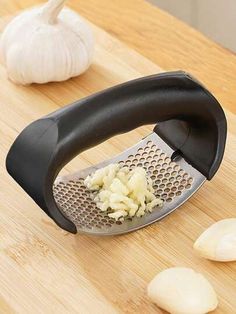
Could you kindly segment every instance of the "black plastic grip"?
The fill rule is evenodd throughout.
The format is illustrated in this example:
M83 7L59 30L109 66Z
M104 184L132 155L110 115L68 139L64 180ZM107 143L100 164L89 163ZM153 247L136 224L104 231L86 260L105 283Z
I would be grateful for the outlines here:
M76 227L60 211L55 202L52 189L54 181L59 172L70 160L83 151L98 144L115 135L127 132L142 125L160 122L154 129L165 141L175 149L180 151L184 158L210 180L215 173L221 162L224 151L227 129L225 116L221 107L217 101L200 83L184 72L169 72L142 78L124 83L80 100L32 123L19 135L9 151L6 162L8 171L14 178L47 214L62 228L71 232L76 232Z

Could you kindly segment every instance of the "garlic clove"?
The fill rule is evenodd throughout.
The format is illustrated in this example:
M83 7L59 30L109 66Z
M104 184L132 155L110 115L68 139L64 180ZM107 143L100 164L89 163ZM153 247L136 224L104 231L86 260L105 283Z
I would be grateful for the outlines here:
M8 77L14 82L19 84L44 83L55 81L63 81L81 74L87 70L91 63L94 49L94 40L93 35L89 26L77 13L67 8L63 8L66 0L50 0L44 5L25 11L20 14L9 23L2 34L0 42L0 59L7 69Z
M201 234L194 244L194 248L199 254L201 256L211 260L226 262L229 261L236 261L236 218L232 218L228 219L225 219L217 222L211 226Z
M207 313L216 309L218 302L216 294L213 288L204 276L189 268L174 267L165 270L160 273L152 280L148 286L148 297L161 308L173 314L202 314Z

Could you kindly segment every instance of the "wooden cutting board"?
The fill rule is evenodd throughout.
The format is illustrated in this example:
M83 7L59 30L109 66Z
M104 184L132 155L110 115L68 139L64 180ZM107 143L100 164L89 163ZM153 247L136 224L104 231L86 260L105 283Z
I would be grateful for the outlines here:
M164 313L148 300L146 293L147 284L158 272L168 267L177 266L191 267L205 275L212 283L219 297L219 306L215 313L236 313L236 263L222 263L212 262L199 258L192 250L193 243L203 230L216 221L225 218L236 216L235 184L236 176L236 116L227 112L229 130L225 158L219 171L212 181L207 183L185 204L175 212L160 222L138 231L124 236L101 238L70 234L58 228L12 179L5 170L5 157L13 141L22 129L32 121L60 107L92 93L128 80L162 71L159 67L124 45L100 29L92 25L96 39L96 51L94 61L89 70L83 76L61 83L53 83L45 85L17 86L7 80L5 69L0 66L0 181L0 313L149 313ZM69 172L97 163L118 153L138 141L153 129L147 126L111 139L99 146L83 153L70 163L64 171ZM7 19L0 20L0 30L5 24Z

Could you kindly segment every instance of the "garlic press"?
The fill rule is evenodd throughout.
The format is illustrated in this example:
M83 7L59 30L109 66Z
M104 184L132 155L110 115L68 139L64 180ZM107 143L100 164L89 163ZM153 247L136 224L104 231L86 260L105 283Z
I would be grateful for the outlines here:
M114 235L126 233L148 225L164 217L175 210L197 191L206 180L211 180L220 166L224 152L227 129L226 118L220 105L210 92L195 79L187 73L178 71L159 74L136 79L94 94L58 110L32 123L22 131L13 144L7 156L6 165L8 172L57 225L72 233L80 232L97 235ZM84 179L96 170L111 163L117 163L127 166L131 169L137 166L143 166L154 183L155 194L165 202L161 208L157 207L150 213L138 218L126 219L122 222L110 218L107 213L99 210L93 200L93 196L84 184ZM81 152L98 144L117 134L124 133L146 124L156 124L152 133L144 138L138 143L117 156L111 159L78 172L58 178L59 171L71 160Z

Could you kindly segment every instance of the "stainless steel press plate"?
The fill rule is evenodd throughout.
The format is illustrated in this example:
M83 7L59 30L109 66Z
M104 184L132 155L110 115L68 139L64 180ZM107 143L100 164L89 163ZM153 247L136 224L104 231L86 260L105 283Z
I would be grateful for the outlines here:
M172 162L170 157L174 151L158 136L153 132L134 146L117 156L109 160L103 162L97 165L67 176L57 178L54 184L54 195L57 205L67 218L75 224L78 231L98 235L110 235L126 233L140 228L152 223L164 217L173 211L183 203L203 184L206 179L203 175L189 164L182 158L178 161ZM164 205L161 207L154 208L152 213L148 213L140 218L135 217L126 219L122 222L110 218L107 214L100 211L94 202L92 192L87 189L84 184L84 180L89 174L111 163L118 163L122 166L127 166L131 169L137 166L141 166L145 168L154 183L155 195L159 197L164 201Z

